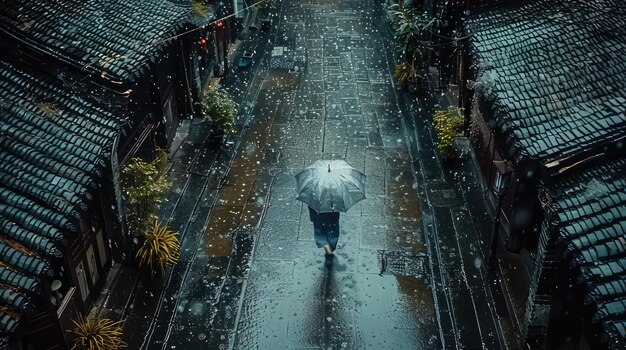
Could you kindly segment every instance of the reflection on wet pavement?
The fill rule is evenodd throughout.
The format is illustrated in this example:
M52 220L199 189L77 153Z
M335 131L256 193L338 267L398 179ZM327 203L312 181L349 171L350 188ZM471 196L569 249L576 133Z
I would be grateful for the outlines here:
M238 150L228 172L223 185L218 194L217 201L210 216L205 238L205 248L208 255L213 257L230 255L231 243L229 232L238 227L254 225L258 222L262 207L265 203L250 199L255 198L255 194L251 193L253 185L262 166L266 166L264 157L268 142L272 136L270 127L275 116L286 96L294 87L297 83L297 76L286 72L269 72L263 82L254 107L251 112L254 117L246 130L242 140L242 145Z

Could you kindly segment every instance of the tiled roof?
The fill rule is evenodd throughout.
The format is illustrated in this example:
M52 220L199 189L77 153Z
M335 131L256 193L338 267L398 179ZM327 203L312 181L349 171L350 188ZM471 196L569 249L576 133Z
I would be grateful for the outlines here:
M121 113L123 109L113 97L107 98L107 94L65 77L61 80L19 68L5 61L0 61L0 159L0 333L5 334L14 330L21 314L32 312L37 307L29 296L40 293L40 277L56 275L48 259L61 257L61 245L66 244L70 235L78 234L78 220L86 210L99 185L99 179L110 155L112 140L127 123Z
M551 210L559 229L560 238L566 243L567 248L572 254L572 267L580 269L580 274L577 278L578 283L585 283L588 288L586 303L595 305L594 323L601 323L608 339L611 343L626 347L626 179L626 160L619 160L607 164L597 165L581 173L567 176L560 180L551 189L556 197L551 206Z
M191 15L191 1L145 0L61 0L57 1L41 0L0 0L0 21L11 24L16 31L21 32L42 42L47 46L59 51L81 65L104 69L111 75L124 79L138 77L147 67L147 63L159 55L159 49L165 45L163 40L177 33L188 20Z
M474 13L467 23L468 32L472 33L470 49L478 71L475 88L491 103L499 132L504 134L509 158L516 164L528 156L546 164L576 154L606 140L615 140L626 136L626 59L626 7L622 1L606 0L574 0L559 2L539 0L492 8Z

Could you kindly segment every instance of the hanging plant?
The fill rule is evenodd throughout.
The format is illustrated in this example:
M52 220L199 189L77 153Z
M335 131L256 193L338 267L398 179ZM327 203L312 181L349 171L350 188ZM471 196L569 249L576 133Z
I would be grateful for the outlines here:
M165 270L165 266L174 264L178 261L180 254L180 243L178 239L177 234L168 227L160 224L157 219L152 226L144 232L143 243L137 253L137 257L139 261L140 267L147 265L152 272L157 265L162 274Z
M155 218L156 214L156 205L162 202L162 197L164 193L171 185L167 178L160 173L154 162L148 163L139 158L134 158L123 168L122 185L124 194L126 201L126 219L130 234L137 236L145 232L149 222Z
M192 0L191 3L192 8L192 12L197 16L200 17L204 17L207 15L208 9L208 5L202 0Z
M114 321L109 319L86 318L79 314L78 322L73 321L75 328L68 331L75 336L71 350L117 350L128 346L122 339L122 329L121 327L122 321Z
M235 118L237 111L237 105L228 93L218 88L211 87L206 92L202 102L202 113L205 119L209 120L219 131L227 134L235 131L234 126Z
M464 121L463 117L460 116L457 109L451 106L446 110L436 110L433 117L434 126L436 130L438 139L437 146L438 151L442 160L446 161L453 155L453 140L461 133Z

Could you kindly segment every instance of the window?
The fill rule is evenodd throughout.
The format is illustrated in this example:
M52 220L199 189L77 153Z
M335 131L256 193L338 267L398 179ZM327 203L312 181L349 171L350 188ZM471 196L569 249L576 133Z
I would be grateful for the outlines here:
M106 265L107 261L107 257L106 248L103 237L103 231L99 230L96 236L96 242L98 250L98 253L100 261L100 265L103 267Z
M93 245L92 245L87 249L86 256L87 262L89 270L90 278L91 278L92 286L96 284L99 278L98 267L95 256L94 251Z
M75 269L78 280L81 297L83 302L86 301L87 298L89 294L89 288L87 282L86 276L83 263L81 261L76 267Z

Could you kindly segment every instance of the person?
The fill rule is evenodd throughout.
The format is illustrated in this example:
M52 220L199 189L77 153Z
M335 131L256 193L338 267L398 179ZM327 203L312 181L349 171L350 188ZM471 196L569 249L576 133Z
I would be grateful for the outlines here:
M315 242L318 248L324 248L326 258L327 262L332 261L333 253L336 248L339 236L339 220L340 216L339 212L319 213L310 207L309 208L310 219L313 224L314 230L314 236Z

